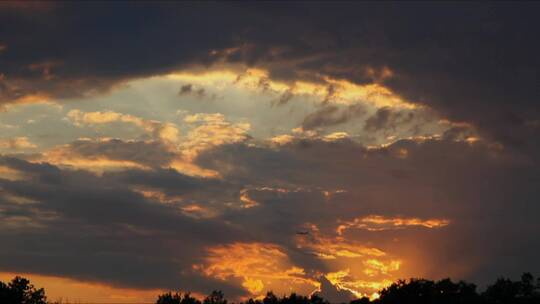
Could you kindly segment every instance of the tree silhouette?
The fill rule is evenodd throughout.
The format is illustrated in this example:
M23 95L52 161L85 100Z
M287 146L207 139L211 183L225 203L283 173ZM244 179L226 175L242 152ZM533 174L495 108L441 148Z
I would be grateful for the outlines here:
M476 286L462 281L455 283L448 279L444 279L437 282L423 279L412 279L408 282L401 280L382 290L380 294L380 298L373 303L386 304L407 304L411 303L422 304L434 303L441 304L458 304L479 303L480 298L476 292Z
M507 278L500 278L492 285L490 285L482 295L486 303L491 304L527 304L540 303L540 284L534 284L534 277L529 273L524 273L521 277L521 281L512 281Z
M364 297L357 299L350 302L350 304L367 304L371 303L369 298L367 297Z
M519 281L513 281L503 278L498 279L481 294L477 292L476 285L462 281L454 282L448 278L437 281L422 279L399 280L379 292L380 297L374 301L366 297L350 301L350 304L540 304L540 280L535 285L535 278L529 273L524 273ZM326 300L316 295L308 297L292 293L288 296L278 297L272 292L268 292L262 300L249 299L241 304L330 304ZM227 304L222 291L214 291L201 302L184 293L184 295L167 293L158 298L157 304Z
M158 301L157 299L156 304L179 304L182 302L182 298L180 294L178 293L173 294L170 292L158 296Z
M4 304L47 304L44 288L37 289L31 284L29 280L18 276L16 276L11 282L7 284L0 282L0 303Z
M279 302L278 298L275 295L271 290L270 292L268 292L263 300L263 304L278 304Z
M507 278L499 278L482 293L477 293L475 285L464 281L454 282L449 278L437 281L422 279L399 280L379 292L380 298L373 300L365 297L351 301L349 304L490 304L540 304L540 279L536 280L532 274L524 273L519 281L513 281ZM44 288L36 289L27 279L17 276L8 283L0 282L0 304L47 304ZM189 293L169 292L158 296L156 304L228 304L222 291L213 291L213 292L201 301L193 297ZM256 299L249 299L241 304L330 304L326 300L315 294L309 297L292 293L288 296L278 297L272 292L268 292L262 300Z
M173 294L169 292L159 296L157 301L156 304L201 304L201 302L195 298L191 297L190 293L184 293L183 295L177 292Z
M224 297L224 295L222 291L218 290L215 290L203 300L203 304L227 304L227 300Z
M321 297L317 295L312 295L310 298L309 302L312 304L329 304L328 301L327 301Z

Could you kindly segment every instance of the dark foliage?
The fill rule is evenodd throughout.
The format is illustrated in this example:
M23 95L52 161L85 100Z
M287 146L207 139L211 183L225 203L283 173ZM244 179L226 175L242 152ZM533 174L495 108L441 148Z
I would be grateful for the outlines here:
M494 304L512 304L516 303L521 304L527 304L540 303L540 278L535 284L533 275L529 273L524 273L522 276L520 281L512 281L506 278L499 278L494 284L489 286L486 291L482 293L482 297L485 301L485 303Z
M436 303L441 304L457 304L480 303L480 297L476 291L476 286L462 281L455 283L448 279L441 280L437 282L421 279L412 279L407 282L401 280L384 289L380 293L380 298L373 302L383 304L407 304L411 303L420 304Z
M5 304L45 304L47 303L44 289L37 289L31 284L29 280L16 276L12 281L7 284L0 282L0 303Z
M184 293L183 295L179 293L172 294L171 292L160 295L159 294L156 304L200 304L201 302L195 298L190 295L189 293Z
M499 279L482 293L477 292L476 285L462 281L454 282L449 278L437 281L421 279L400 280L379 292L381 298L374 300L365 297L351 301L350 304L534 304L540 304L540 278L537 282L530 273L524 273L519 281L514 281L504 278ZM288 296L278 297L270 291L262 300L249 299L244 304L329 304L325 299L315 295L308 297L293 293ZM223 294L219 291L215 291L204 300L202 304L226 304ZM159 296L158 304L170 303L179 304L181 300L174 302L160 302L163 296ZM186 302L186 304L201 304L200 302ZM163 295L171 297L170 293Z
M448 278L438 281L422 279L399 280L388 287L380 291L380 297L374 301L366 297L351 301L349 304L489 304L540 304L540 277L536 280L531 273L524 273L519 281L513 281L507 278L499 278L482 293L477 292L476 285L462 281L454 282ZM7 284L0 281L0 304L47 304L44 290L35 288L26 278L16 277ZM193 297L188 293L174 293L170 292L159 295L156 304L228 304L222 291L214 291L201 301ZM263 299L249 299L242 304L330 304L326 300L316 295L308 297L292 293L288 296L278 297L269 291Z

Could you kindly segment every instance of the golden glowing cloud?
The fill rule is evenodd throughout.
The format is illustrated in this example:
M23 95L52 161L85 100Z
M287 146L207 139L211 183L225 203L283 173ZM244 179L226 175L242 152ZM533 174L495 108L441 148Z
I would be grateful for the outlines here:
M36 144L31 143L27 137L14 137L16 138L4 139L0 139L0 149L20 150L37 148Z
M153 120L147 120L136 116L110 111L83 112L76 109L68 112L67 117L77 126L85 125L106 124L116 122L130 123L139 127L145 131L154 134L159 138L167 142L176 143L178 140L178 136L179 132L175 125L171 123L163 123Z
M197 270L201 271L208 276L223 280L235 279L240 281L242 286L246 288L252 295L260 295L264 292L270 290L277 292L287 292L294 291L306 293L312 292L314 288L319 286L319 282L308 277L303 269L296 266L291 262L283 249L277 245L266 243L234 243L232 244L213 247L207 249L208 254L203 264L192 266Z
M214 210L201 205L190 201L186 203L183 197L178 195L168 195L161 191L149 188L135 187L131 189L148 199L164 204L174 205L178 206L178 210L185 215L195 218L211 218L216 216L219 214L217 210Z
M293 141L295 138L294 136L286 134L282 134L284 135L273 136L275 137L270 138L270 142L277 145L284 145L289 143Z
M215 217L219 214L217 210L214 210L198 204L194 203L181 207L182 214L198 219L212 218Z
M328 259L326 260L336 259L342 257L350 258L365 257L381 257L386 255L386 253L378 248L365 246L355 242L349 242L341 237L336 237L336 238L321 236L317 229L311 229L307 235L296 235L296 246L300 249L305 250L321 259Z
M325 276L332 284L340 289L348 290L358 297L369 296L372 300L378 297L377 291L378 291L392 284L393 281L388 279L382 279L377 281L371 280L366 280L356 279L351 273L350 269L347 268L339 271L327 273Z
M310 96L328 102L349 105L359 103L365 103L370 104L377 108L388 107L413 109L419 106L405 100L386 87L378 83L359 85L346 80L336 79L328 77L324 77L321 82L298 81L290 82L284 82L271 79L267 70L253 68L249 68L242 71L230 69L225 69L202 72L183 72L171 74L167 76L170 79L179 80L200 85L206 85L218 89L222 89L229 86L233 86L250 90L261 90L279 95L284 94ZM381 72L387 78L391 76L391 71Z
M187 160L181 157L173 160L169 165L169 167L177 171L190 176L193 176L209 178L219 178L220 176L219 172L213 170L202 168L191 162L191 160Z
M139 127L153 136L154 140L162 143L164 148L175 157L162 167L174 169L186 175L214 178L219 177L219 172L202 168L193 163L193 159L202 151L220 145L242 141L248 138L247 132L250 128L249 123L229 123L221 113L208 114L200 113L186 116L184 121L190 125L191 129L184 137L180 137L178 128L173 123L164 123L153 120L147 120L136 116L110 111L83 112L79 110L70 110L66 116L77 126L104 124L116 122L130 123ZM67 166L99 173L109 170L115 170L131 168L150 169L148 165L129 160L111 159L101 155L95 156L90 155L86 156L76 155L71 151L69 145L62 145L45 152L39 161L46 161L61 166ZM96 141L106 141L111 139L103 138Z
M366 217L356 218L351 221L343 221L338 227L336 231L340 236L345 230L353 228L371 231L378 231L398 229L402 229L408 227L415 227L413 226L428 228L440 228L449 225L450 221L446 219L430 219L424 220L419 218L387 217L379 215L371 215Z
M60 167L79 169L86 170L97 174L101 174L106 171L127 169L132 168L145 170L149 170L149 167L129 160L120 160L110 159L103 156L84 156L73 153L69 145L62 145L42 153L41 157L37 158L32 162L45 162L56 165Z
M292 130L293 135L285 134L279 135L269 138L269 142L274 145L279 146L288 144L292 142L296 139L304 139L321 140L327 142L333 142L349 138L349 134L346 132L334 132L329 134L323 135L319 134L317 131L309 130L305 130L300 127Z
M7 109L5 110L10 110L10 109L19 105L35 104L39 104L54 105L54 101L51 101L51 97L48 95L44 93L36 93L34 94L28 94L9 100L9 104L4 105L1 107Z
M243 204L242 207L245 208L250 208L258 206L259 204L258 202L249 197L249 190L247 189L242 189L240 193L240 200Z
M10 168L11 167L1 166L0 164L0 178L12 181L22 180L26 179L26 175L22 172L18 170Z
M339 289L348 290L358 297L365 296L372 296L375 292L388 285L397 278L402 265L402 261L390 254L375 247L364 245L358 242L346 239L341 236L324 236L314 224L304 224L307 232L295 235L295 240L298 248L305 251L324 261L327 267L330 271L324 275L331 283Z
M335 132L324 136L323 139L325 141L329 142L336 141L348 138L349 137L348 133L344 132Z
M182 149L185 157L190 160L194 158L200 152L216 146L245 141L248 137L247 131L248 132L250 128L250 123L233 123L226 121L224 115L217 113L212 114L198 113L183 118L186 123L197 125L193 129L189 131L185 139L180 145L180 149Z

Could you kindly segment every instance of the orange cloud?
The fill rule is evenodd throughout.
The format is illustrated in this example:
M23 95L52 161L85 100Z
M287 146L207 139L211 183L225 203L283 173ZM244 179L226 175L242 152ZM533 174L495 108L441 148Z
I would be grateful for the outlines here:
M339 235L342 235L345 230L353 228L360 229L364 229L370 231L378 231L400 229L410 227L441 228L450 224L450 220L446 219L433 219L423 220L419 218L387 217L379 215L371 215L366 217L356 218L351 221L343 221L336 230Z
M250 198L248 189L242 189L240 192L240 200L243 204L242 207L245 208L250 208L255 207L259 205L259 203L251 198Z
M370 104L377 108L385 107L404 108L410 109L419 107L419 106L405 100L388 88L378 83L359 85L346 80L324 77L321 82L300 81L286 82L275 80L270 78L270 74L267 70L259 68L247 68L242 71L228 67L220 70L216 69L212 71L200 72L192 71L169 74L168 78L187 82L202 85L212 86L214 88L221 89L232 86L254 91L261 90L278 95L286 94L291 97L298 95L312 97L328 102L347 105L359 103L365 103ZM388 68L376 73L378 78L382 79L391 78L393 74ZM375 76L375 71L370 72Z
M162 123L158 121L144 119L133 115L120 113L112 111L105 111L85 112L75 109L68 112L67 116L75 125L80 126L84 124L88 125L105 124L116 122L130 123L137 126L161 139L166 142L175 143L178 141L178 136L179 132L175 125L171 123Z
M325 236L321 234L317 226L310 224L306 224L307 233L296 235L295 240L298 248L307 252L324 261L329 272L323 275L339 290L348 290L358 297L367 296L372 296L377 291L391 284L393 280L397 279L402 263L401 259L395 257L382 250L375 247L365 245L358 242L346 239L341 236Z
M179 205L178 210L185 215L195 218L199 219L204 218L210 218L215 217L219 214L217 210L210 209L200 204L195 203L191 202L186 203L183 197L178 195L168 195L161 191L150 188L139 187L135 187L131 189L148 199L164 204L173 205Z
M85 156L74 153L73 152L68 145L62 145L42 153L41 157L37 158L32 162L45 162L62 167L81 169L89 171L97 174L101 174L106 171L127 169L132 168L145 170L149 170L149 167L130 160L117 160L108 158L104 156Z
M16 137L14 138L4 139L0 139L0 149L22 150L27 149L33 149L38 147L35 144L31 143L27 137Z
M317 228L314 225L306 235L296 235L296 246L300 249L305 250L321 259L332 260L339 258L344 258L375 257L381 257L386 255L386 253L378 248L365 246L355 242L348 241L341 237L332 238L320 235Z
M319 282L308 277L303 269L292 264L284 250L279 246L268 243L235 243L207 248L207 256L203 264L192 266L196 269L201 271L208 276L223 280L227 280L234 279L239 280L242 286L253 295L258 296L268 290L272 290L279 293L284 292L296 291L306 294L312 292L315 288L319 286Z
M15 169L9 168L11 167L1 166L0 164L0 178L12 181L20 180L24 180L26 178L26 174L25 173Z
M274 144L279 145L284 145L289 143L292 142L295 138L294 136L286 134L281 134L283 135L278 135L271 138L270 137L270 141Z
M197 124L197 126L190 130L185 139L180 145L184 155L188 159L192 159L202 151L220 145L241 142L249 138L247 133L251 127L249 123L233 123L226 121L224 115L219 113L208 114L202 113L196 113L198 114L189 115L184 118L184 121L189 124Z
M325 276L333 285L343 290L347 290L353 293L356 297L360 297L367 296L373 299L378 297L377 291L378 291L392 284L393 281L389 279L373 280L364 280L355 278L351 273L350 269L339 270L339 271L327 273Z
M20 96L18 96L10 100L6 100L10 103L8 104L3 106L3 108L8 109L12 107L17 105L32 104L45 104L50 105L54 104L51 100L50 96L44 93L34 93L32 94L27 94Z

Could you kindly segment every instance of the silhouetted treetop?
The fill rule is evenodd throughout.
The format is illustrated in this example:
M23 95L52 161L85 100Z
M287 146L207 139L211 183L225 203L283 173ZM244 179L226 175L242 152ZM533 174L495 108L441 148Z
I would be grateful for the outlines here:
M203 300L203 304L227 304L227 300L224 297L224 295L222 291L218 290L218 291L215 290Z
M0 282L0 303L5 304L47 304L44 288L37 289L31 284L29 280L18 276L16 276L12 281L7 284Z
M453 303L457 304L464 303L478 303L479 297L476 291L476 286L462 281L455 283L448 279L444 279L437 282L423 279L412 279L408 281L401 280L384 289L380 293L380 298L373 302L384 304L392 304L396 303L403 304L413 303L417 304L428 303L448 304Z
M186 293L182 294L177 292L173 294L169 292L158 296L158 301L157 299L156 304L201 304L201 302L197 299L193 297L191 297L190 293Z

